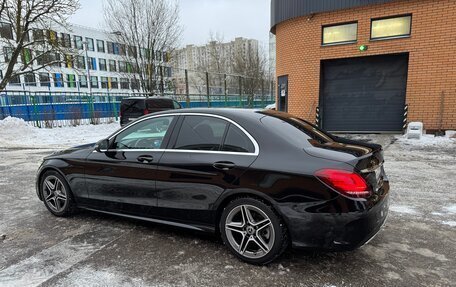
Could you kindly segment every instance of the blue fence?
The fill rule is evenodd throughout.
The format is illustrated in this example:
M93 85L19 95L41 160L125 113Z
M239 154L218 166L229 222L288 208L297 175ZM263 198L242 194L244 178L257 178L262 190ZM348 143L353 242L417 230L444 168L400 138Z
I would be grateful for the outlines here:
M119 114L120 104L121 99L133 96L137 96L140 94L108 94L101 93L90 95L82 93L17 93L5 92L0 95L0 120L10 116L19 118L36 123L36 125L41 126L40 122L78 120L84 119L117 118ZM209 97L202 95L183 96L169 95L185 107L193 108L202 107L208 107L221 108L226 107L249 108L262 108L274 101L269 97L264 97L256 96L252 97L235 95L212 95Z

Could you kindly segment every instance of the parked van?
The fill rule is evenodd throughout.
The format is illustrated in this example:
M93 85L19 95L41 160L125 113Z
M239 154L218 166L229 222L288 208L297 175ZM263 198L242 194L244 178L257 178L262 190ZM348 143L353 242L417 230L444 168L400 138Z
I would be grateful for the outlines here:
M148 98L144 97L134 97L126 98L122 99L120 109L120 122L121 126L125 125L134 120L144 115L161 111L168 110L177 109L181 109L182 107L178 102L174 100L169 98L153 96Z

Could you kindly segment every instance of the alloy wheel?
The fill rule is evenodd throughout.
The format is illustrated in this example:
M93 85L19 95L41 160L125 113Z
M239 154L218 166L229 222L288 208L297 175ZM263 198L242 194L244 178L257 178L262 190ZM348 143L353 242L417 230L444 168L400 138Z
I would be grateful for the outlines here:
M248 258L255 259L263 257L268 254L274 245L275 233L273 225L270 218L260 209L252 205L239 205L232 209L228 215L225 222L225 230L226 236L230 244L239 254Z
M63 211L65 209L67 202L67 192L64 185L60 179L52 175L50 175L44 179L43 184L43 196L45 201L49 207L49 208L58 213Z

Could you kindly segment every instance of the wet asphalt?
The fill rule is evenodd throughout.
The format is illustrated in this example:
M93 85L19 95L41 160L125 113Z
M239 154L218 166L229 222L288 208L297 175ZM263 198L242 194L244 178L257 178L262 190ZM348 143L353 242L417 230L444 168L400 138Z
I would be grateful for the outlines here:
M309 251L287 250L283 256L268 266L259 267L243 263L230 254L217 237L166 226L136 221L90 212L82 212L69 218L58 218L51 215L36 196L34 185L35 173L43 156L54 151L43 149L0 149L0 286L326 286L456 286L456 147L435 148L407 146L395 142L392 136L362 136L366 140L372 137L387 147L385 153L385 168L391 182L391 208L388 220L383 229L369 244L350 252L326 253Z

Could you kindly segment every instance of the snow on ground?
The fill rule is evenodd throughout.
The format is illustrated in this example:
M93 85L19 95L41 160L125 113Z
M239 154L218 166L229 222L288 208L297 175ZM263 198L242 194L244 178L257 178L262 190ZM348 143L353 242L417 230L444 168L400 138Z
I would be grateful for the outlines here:
M84 125L73 127L59 127L50 129L44 128L38 128L31 125L22 119L12 117L8 117L0 121L0 147L28 148L69 147L95 142L108 136L121 127L119 123L115 122L110 124L90 125Z
M396 136L396 140L397 139L399 143L412 146L425 147L448 147L452 146L456 144L456 139L454 138L442 137L435 137L434 135L426 134L421 137L421 139L407 139L406 135L402 136Z

